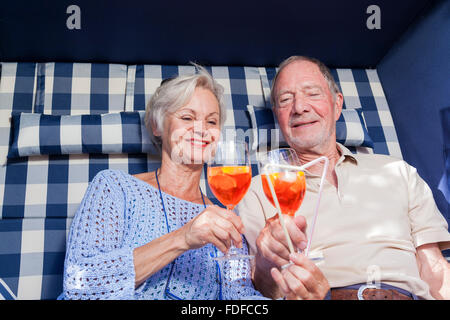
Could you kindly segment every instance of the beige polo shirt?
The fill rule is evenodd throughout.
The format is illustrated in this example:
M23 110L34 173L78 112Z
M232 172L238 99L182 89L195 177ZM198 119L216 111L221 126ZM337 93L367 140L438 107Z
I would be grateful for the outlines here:
M319 266L333 288L366 282L372 279L405 289L425 299L433 299L429 292L429 287L420 277L415 253L418 246L429 243L439 243L441 250L450 248L450 236L447 223L437 208L430 189L420 177L415 169L402 160L383 155L367 154L353 154L346 148L338 143L341 152L341 156L335 168L338 181L338 188L326 181L323 189L316 226L311 243L311 253L320 253L325 257ZM255 253L255 241L265 222L264 216L270 218L277 212L264 195L260 176L255 176L249 191L237 207L246 229L245 235L251 251ZM320 180L319 176L306 172L307 191L303 202L297 213L306 217L308 223L307 236L311 233L310 229L317 199Z

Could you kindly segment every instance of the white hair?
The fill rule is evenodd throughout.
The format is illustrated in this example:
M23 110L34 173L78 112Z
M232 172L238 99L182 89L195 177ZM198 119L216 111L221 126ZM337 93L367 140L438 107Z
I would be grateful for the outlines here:
M194 75L181 75L174 78L163 80L160 86L156 90L149 101L146 110L144 121L150 137L157 147L161 149L162 141L160 137L154 135L152 128L156 129L157 133L162 133L164 128L164 122L167 115L175 112L186 104L191 98L196 88L199 87L210 90L216 98L219 104L219 123L221 129L226 117L226 108L223 99L223 88L218 82L214 80L210 73L202 66L192 63L195 67L196 71Z
M329 68L323 63L319 60L315 58L304 56L291 56L283 61L279 66L276 74L273 80L271 88L271 103L274 108L276 106L276 102L274 89L280 73L285 67L293 62L300 61L308 61L317 65L321 73L327 82L328 86L333 98L334 103L336 99L336 94L341 92L333 77Z

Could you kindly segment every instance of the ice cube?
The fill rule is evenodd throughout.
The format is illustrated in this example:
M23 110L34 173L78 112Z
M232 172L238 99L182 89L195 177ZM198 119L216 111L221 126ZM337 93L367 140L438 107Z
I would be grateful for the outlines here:
M291 183L296 181L297 177L297 176L296 172L289 171L285 171L286 172L282 172L284 173L280 175L280 180L285 182L289 182Z

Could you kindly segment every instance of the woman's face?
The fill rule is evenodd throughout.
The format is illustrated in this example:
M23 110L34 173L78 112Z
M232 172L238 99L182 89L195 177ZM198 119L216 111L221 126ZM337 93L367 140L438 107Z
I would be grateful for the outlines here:
M173 113L167 115L164 125L164 131L162 137L162 147L163 151L170 155L172 160L178 163L191 164L202 164L210 158L212 150L219 139L220 135L220 111L218 101L213 93L209 90L201 87L197 87L188 103Z

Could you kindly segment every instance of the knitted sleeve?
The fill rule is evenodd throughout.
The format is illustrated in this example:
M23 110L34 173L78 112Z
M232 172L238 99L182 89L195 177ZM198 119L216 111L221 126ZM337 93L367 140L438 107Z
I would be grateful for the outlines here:
M133 248L124 242L126 232L125 209L125 197L118 177L111 170L105 170L98 173L90 184L79 208L74 218L68 240L64 270L63 299L134 299L135 276L133 258Z
M264 299L260 292L255 289L252 283L251 276L251 269L250 260L246 259L240 259L238 260L230 260L226 261L222 264L223 284L223 299L228 300L238 300L243 299L247 300L254 299ZM236 253L248 255L248 251L247 242L243 236L243 249L236 248Z

